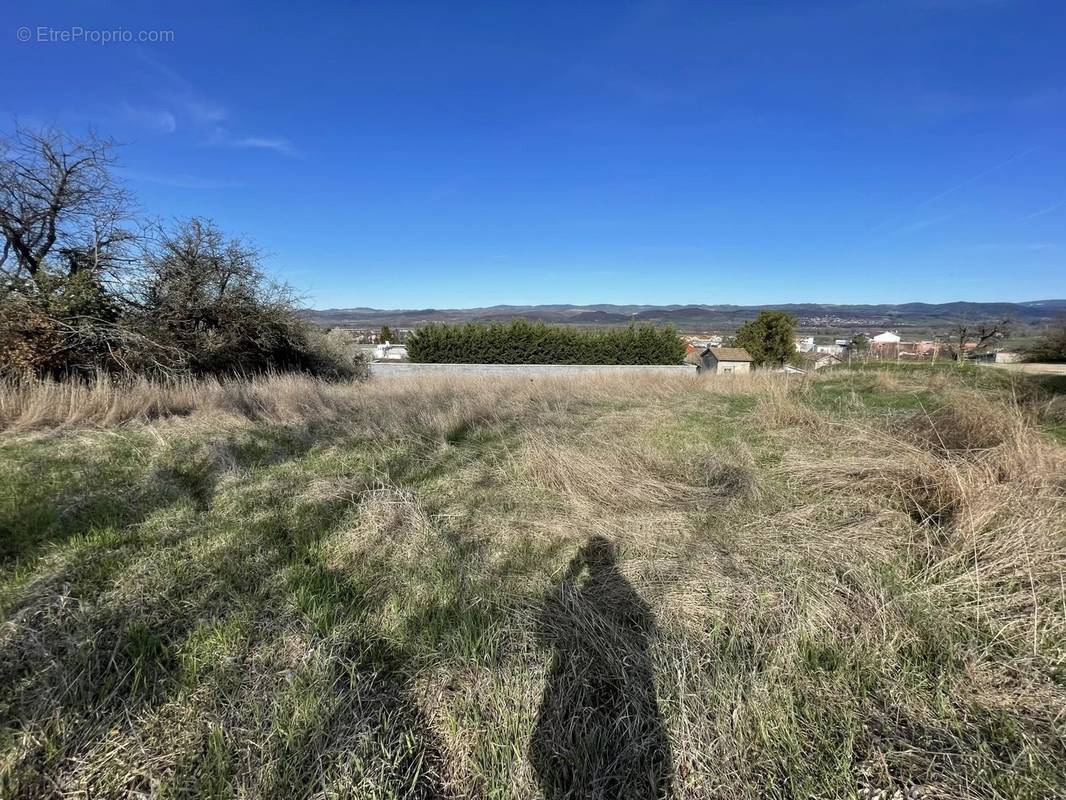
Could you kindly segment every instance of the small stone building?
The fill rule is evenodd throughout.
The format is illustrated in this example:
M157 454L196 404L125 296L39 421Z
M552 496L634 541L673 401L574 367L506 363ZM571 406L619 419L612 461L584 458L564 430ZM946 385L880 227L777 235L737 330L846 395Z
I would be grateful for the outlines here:
M705 349L699 356L700 362L698 366L701 373L719 374L732 373L746 373L752 370L753 360L746 350L742 348L717 347Z
M811 352L802 354L804 361L804 367L807 369L816 370L836 365L842 363L840 358L835 355L830 353Z

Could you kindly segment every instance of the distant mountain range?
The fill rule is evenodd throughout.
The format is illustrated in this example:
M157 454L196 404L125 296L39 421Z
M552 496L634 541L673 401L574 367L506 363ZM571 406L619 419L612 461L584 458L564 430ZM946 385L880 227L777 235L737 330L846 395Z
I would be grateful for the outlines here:
M1013 303L1002 302L982 303L972 302L853 305L803 303L750 306L724 305L620 305L606 304L584 305L557 304L549 305L507 305L462 309L405 309L391 310L363 308L308 310L305 317L320 325L334 327L374 328L383 325L404 328L413 328L433 322L495 322L522 319L559 324L606 326L626 324L630 322L670 323L681 329L732 329L762 310L783 310L795 316L802 328L880 326L896 328L917 327L940 327L964 321L979 322L1008 318L1016 323L1039 324L1066 316L1066 299Z

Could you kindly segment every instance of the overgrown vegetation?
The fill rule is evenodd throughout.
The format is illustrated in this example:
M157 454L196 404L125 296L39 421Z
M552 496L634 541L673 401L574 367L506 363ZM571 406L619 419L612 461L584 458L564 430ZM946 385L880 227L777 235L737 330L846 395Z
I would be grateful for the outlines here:
M60 132L18 130L0 145L0 376L90 376L99 371L130 374L237 374L276 370L295 370L337 377L357 376L361 370L352 353L332 346L317 330L299 318L291 290L267 277L258 251L250 244L226 237L212 222L195 218L168 226L150 225L133 217L131 198L115 178L113 143L93 137L77 139Z
M404 340L412 361L431 363L587 364L619 364L642 365L681 363L686 349L671 326L659 328L649 325L633 325L623 328L595 331L516 320L508 323L447 325L436 324L422 327Z
M1044 798L1066 795L1065 677L1066 448L1047 433L1064 419L1061 398L1003 372L912 369L848 370L796 379L766 373L699 380L688 376L339 384L295 376L83 384L18 382L0 390L0 780L3 797L560 797L809 798L813 797Z

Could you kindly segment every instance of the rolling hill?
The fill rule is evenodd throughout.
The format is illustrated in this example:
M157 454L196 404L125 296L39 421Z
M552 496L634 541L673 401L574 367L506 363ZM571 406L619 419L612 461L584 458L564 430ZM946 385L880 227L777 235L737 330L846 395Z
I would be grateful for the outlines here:
M384 324L411 328L435 322L492 322L525 319L550 323L600 326L625 324L631 321L661 324L671 323L680 328L713 329L731 329L765 309L782 310L794 315L803 328L883 326L896 328L949 326L962 321L1010 320L1025 325L1038 325L1066 316L1066 298L1017 303L999 302L972 302L884 304L869 305L805 303L744 306L726 304L670 305L576 305L564 304L542 305L503 305L462 309L393 309L358 308L309 310L306 317L319 325L334 327L376 327Z

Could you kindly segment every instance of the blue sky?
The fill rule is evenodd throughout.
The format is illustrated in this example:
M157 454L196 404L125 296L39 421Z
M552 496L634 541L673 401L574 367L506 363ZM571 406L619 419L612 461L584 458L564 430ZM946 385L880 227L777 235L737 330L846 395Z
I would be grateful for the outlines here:
M1000 0L896 0L844 2L542 2L130 3L64 0L8 7L1 53L0 111L6 120L96 130L121 140L123 172L146 213L165 218L202 214L255 241L269 254L269 266L316 306L438 307L559 302L719 303L1019 300L1066 296L1066 3ZM172 43L38 41L39 28L72 28L174 31ZM18 27L31 28L31 42L18 42Z

